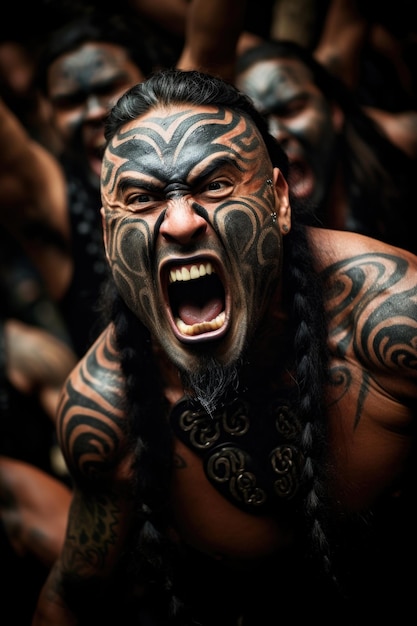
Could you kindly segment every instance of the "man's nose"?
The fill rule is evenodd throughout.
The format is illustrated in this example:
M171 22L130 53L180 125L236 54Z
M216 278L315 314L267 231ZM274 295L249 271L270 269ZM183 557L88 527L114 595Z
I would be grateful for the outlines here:
M289 133L288 129L285 123L282 122L277 116L269 115L267 119L268 123L268 128L271 135L280 143L284 143L288 139Z
M197 212L192 200L182 197L168 200L168 205L160 229L160 234L168 241L178 243L183 245L191 243L195 241L206 233L208 225L206 219Z
M93 119L102 117L107 115L108 111L107 101L105 98L101 98L94 94L90 94L85 102L84 111L84 117L89 119Z

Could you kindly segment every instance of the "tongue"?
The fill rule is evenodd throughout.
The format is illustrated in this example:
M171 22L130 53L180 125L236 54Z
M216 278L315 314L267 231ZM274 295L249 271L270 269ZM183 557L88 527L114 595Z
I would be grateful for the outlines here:
M181 319L185 324L190 325L206 321L210 321L217 317L221 313L223 304L221 298L214 298L208 302L205 302L204 306L200 307L194 302L183 302L179 308L178 312Z

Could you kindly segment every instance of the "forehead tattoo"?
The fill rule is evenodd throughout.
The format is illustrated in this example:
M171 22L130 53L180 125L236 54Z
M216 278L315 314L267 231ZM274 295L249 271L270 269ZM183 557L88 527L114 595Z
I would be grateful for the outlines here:
M175 179L186 181L195 166L199 165L199 175L204 176L205 172L204 163L207 159L207 168L211 168L213 164L211 156L216 155L216 161L222 159L232 160L241 172L250 168L259 160L260 139L254 127L243 115L224 109L219 109L215 112L196 112L192 109L185 111L178 111L168 117L161 114L146 118L146 125L119 132L112 140L107 151L114 156L115 160L110 160L105 156L103 163L103 183L112 191L116 180L125 172L130 172L136 167L144 174L165 182ZM194 149L198 143L198 154Z

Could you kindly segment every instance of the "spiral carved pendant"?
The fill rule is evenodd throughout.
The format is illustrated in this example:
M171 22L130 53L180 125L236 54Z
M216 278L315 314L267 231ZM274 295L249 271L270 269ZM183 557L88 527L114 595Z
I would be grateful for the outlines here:
M174 406L170 419L174 433L184 444L201 456L207 478L214 487L227 499L247 512L256 513L274 512L284 502L291 501L299 489L303 461L299 446L300 425L295 415L284 401L277 401L268 406L250 404L240 398L220 409L212 417L202 409L183 399Z

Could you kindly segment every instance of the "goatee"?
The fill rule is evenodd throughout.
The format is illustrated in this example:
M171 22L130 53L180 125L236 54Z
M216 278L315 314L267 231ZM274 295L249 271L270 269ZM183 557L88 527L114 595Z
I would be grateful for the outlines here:
M194 402L198 402L211 417L214 414L215 410L225 404L235 399L239 383L239 379L238 368L236 364L225 366L221 365L212 357L205 357L202 362L198 370L190 372L188 371L181 371L181 379L186 393Z

